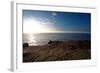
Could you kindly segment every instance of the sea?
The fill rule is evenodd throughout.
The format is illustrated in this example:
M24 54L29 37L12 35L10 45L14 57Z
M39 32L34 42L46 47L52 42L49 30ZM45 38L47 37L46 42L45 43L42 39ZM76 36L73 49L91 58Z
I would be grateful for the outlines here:
M60 41L73 40L91 40L91 34L89 33L35 33L31 34L23 33L23 43L29 43L29 45L43 45L47 44L50 40L53 41Z

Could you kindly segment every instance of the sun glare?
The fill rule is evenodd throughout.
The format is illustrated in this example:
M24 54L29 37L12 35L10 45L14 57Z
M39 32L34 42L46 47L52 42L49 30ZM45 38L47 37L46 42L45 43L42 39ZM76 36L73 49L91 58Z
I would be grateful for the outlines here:
M42 33L47 31L49 30L45 27L47 26L42 25L42 23L36 20L30 19L26 19L28 20L24 20L23 25L23 32L26 33Z

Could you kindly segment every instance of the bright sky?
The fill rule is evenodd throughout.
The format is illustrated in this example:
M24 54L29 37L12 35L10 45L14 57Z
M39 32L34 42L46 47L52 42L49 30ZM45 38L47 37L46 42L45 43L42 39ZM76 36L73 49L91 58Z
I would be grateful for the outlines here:
M90 32L91 24L91 14L89 13L83 13L67 12L58 12L48 11L44 11L28 10L23 10L23 32L26 33L53 33L58 32L63 33L67 32L68 33L88 33Z

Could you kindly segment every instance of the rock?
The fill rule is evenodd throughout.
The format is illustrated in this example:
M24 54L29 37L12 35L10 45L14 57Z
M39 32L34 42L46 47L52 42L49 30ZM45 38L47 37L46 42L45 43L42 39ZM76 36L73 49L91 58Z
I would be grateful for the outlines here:
M52 43L51 39L48 43L48 44L52 44Z
M51 40L47 43L50 44L60 44L62 42L60 41L51 41Z
M23 43L23 48L28 47L29 47L29 44L27 43Z

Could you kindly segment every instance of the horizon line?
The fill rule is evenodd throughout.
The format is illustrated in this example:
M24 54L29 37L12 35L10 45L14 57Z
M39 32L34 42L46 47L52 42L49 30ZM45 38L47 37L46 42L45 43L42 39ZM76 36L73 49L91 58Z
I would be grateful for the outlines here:
M50 31L48 32L32 32L34 33L30 32L32 33L22 32L23 33L29 34L38 33L36 34L41 33L92 33L90 32L86 32L76 31L72 32L74 31Z

